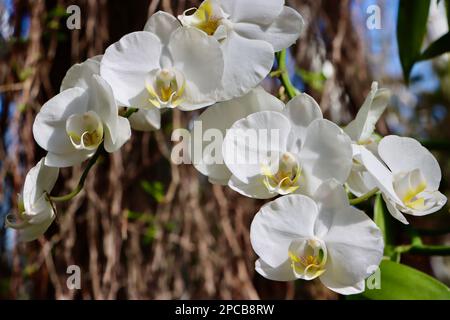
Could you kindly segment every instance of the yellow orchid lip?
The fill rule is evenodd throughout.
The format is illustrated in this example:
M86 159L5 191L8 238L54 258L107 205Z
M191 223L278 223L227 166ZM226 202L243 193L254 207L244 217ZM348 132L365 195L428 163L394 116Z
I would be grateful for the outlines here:
M78 150L94 150L100 145L103 140L104 131L103 124L101 120L97 114L93 111L89 111L83 114L74 114L70 116L67 120L66 125L66 131L73 146Z
M265 186L270 192L279 194L284 195L295 192L299 187L299 180L301 176L301 167L298 163L294 155L286 151L281 157L279 162L278 171L274 174L268 165L261 165L261 170L264 177L262 182Z
M426 209L425 199L427 186L427 182L419 169L415 169L407 173L402 173L397 175L394 181L394 188L396 192L406 207L415 210L422 210Z
M224 19L226 18L224 14L219 5L212 0L207 0L202 3L198 9L194 8L189 9L184 12L181 19L184 25L188 25L199 29L203 31L210 36L214 35L216 31L219 27ZM191 15L186 15L193 10L195 12Z
M425 205L425 201L424 197L421 197L418 195L426 189L426 184L424 184L415 189L410 189L408 193L405 195L403 199L402 199L406 206L407 206L413 209L419 209L424 207Z
M186 82L183 75L176 70L162 69L157 71L155 76L153 80L146 84L146 89L150 96L148 100L154 107L161 108L169 107L170 108L175 108L180 105L183 101L182 95L184 94Z
M306 240L298 240L295 246L299 247L299 253L295 253L292 248L288 251L288 255L291 261L291 266L295 274L302 278L309 280L316 278L323 274L326 270L324 267L326 263L327 259L327 251L325 245L322 241L315 239L310 239Z

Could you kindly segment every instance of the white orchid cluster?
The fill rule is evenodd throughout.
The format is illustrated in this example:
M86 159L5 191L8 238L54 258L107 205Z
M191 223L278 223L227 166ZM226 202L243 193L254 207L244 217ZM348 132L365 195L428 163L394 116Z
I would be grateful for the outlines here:
M372 89L354 120L343 129L323 118L321 109L312 97L303 93L290 100L287 105L259 87L242 97L219 103L204 111L200 118L205 127L221 129L225 136L222 145L223 164L208 161L212 155L204 154L202 160L194 164L199 171L208 177L211 183L226 185L243 195L258 199L268 199L281 196L263 206L256 215L251 227L251 242L259 258L255 269L266 278L281 281L300 279L309 280L318 277L325 286L341 294L355 294L363 291L365 280L383 258L384 243L379 229L365 213L351 206L345 188L358 197L365 200L365 195L380 191L392 216L402 222L408 224L404 214L420 216L438 211L446 202L446 197L438 191L441 178L440 167L432 154L413 139L394 136L380 137L374 134L375 126L390 100L390 92L385 89L378 89L377 83L373 83ZM279 133L275 143L254 145L245 133L258 130L274 130ZM236 155L247 155L236 161Z
M160 129L160 114L164 109L175 108L187 111L208 107L200 116L204 128L215 128L224 134L218 163L209 161L213 156L207 153L193 165L213 183L226 185L245 196L260 199L277 198L263 206L253 220L250 233L252 246L259 258L256 262L256 271L268 279L280 281L319 278L324 285L342 295L363 292L365 280L382 259L384 246L380 230L365 213L351 206L345 187L358 198L372 192L381 192L391 214L403 223L408 223L403 214L420 216L437 211L445 204L446 198L438 191L441 175L438 163L430 153L413 139L389 136L380 140L374 133L375 125L389 101L390 94L375 84L355 120L343 129L323 117L320 107L311 96L301 93L285 104L258 86L272 69L275 53L291 46L299 37L304 23L299 13L284 5L285 0L205 0L200 7L189 10L177 18L165 12L158 12L149 19L143 30L126 35L108 48L103 55L92 58L71 68L63 80L60 93L43 105L35 120L33 131L36 142L49 153L27 174L17 222L8 218L7 225L20 230L22 240L34 240L45 232L56 216L53 201L58 198L49 195L56 182L59 168L73 166L94 158L101 152L115 152L131 137L131 129L146 131ZM256 144L235 134L258 130L277 131L277 142L266 144ZM235 155L248 155L237 162Z

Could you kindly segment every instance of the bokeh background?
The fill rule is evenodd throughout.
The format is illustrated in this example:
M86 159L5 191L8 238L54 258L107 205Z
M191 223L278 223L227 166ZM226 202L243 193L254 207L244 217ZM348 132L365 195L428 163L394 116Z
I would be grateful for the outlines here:
M17 243L15 230L0 229L0 299L212 299L338 299L337 295L322 286L319 281L288 283L270 282L254 272L255 255L249 243L249 228L252 218L263 202L245 198L226 188L211 185L189 165L176 166L170 163L171 133L174 128L187 128L199 112L184 113L175 110L164 114L162 130L150 133L136 133L121 151L101 159L89 175L84 192L72 201L58 206L57 220L41 240L26 244ZM352 0L287 0L287 4L297 9L307 21L307 27L298 43L289 52L289 68L295 86L317 98L326 117L342 125L353 119L374 80L393 91L393 98L377 129L382 135L393 133L415 137L431 148L439 159L443 172L442 192L449 196L450 64L448 54L414 66L410 86L404 84L396 42L397 0L362 1ZM34 118L43 103L58 93L61 80L71 65L103 52L105 48L127 33L141 30L149 16L160 9L178 15L188 8L199 5L199 1L181 0L73 0L0 0L0 223L3 227L5 216L17 209L16 194L21 191L26 172L45 154L34 142L31 129ZM401 261L449 282L450 262L444 259L404 255ZM426 43L449 31L444 2L432 0ZM446 206L441 212L421 219L411 219L413 225L422 228L450 228L449 210ZM54 192L63 195L74 188L82 171L80 167L62 170ZM78 265L82 270L81 290L69 290L66 285L68 265ZM66 8L74 4L81 8L81 30L68 30ZM371 30L367 27L368 7L374 4L380 8L381 27ZM284 98L277 79L269 78L263 83L266 89ZM424 239L428 243L445 243L447 239L435 236ZM396 234L398 244L406 240L400 228Z

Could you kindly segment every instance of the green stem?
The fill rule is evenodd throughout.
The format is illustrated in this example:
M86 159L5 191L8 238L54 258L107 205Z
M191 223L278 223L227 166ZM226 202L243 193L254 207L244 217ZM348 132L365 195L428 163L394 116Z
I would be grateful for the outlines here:
M123 116L123 117L128 118L134 113L138 111L138 109L136 108L128 108Z
M366 201L376 194L379 190L378 188L374 188L367 193L357 198L351 199L350 198L349 202L351 205L356 205L362 202Z
M90 170L95 164L99 158L105 151L104 147L102 142L97 149L95 153L89 161L81 176L76 188L71 192L63 196L56 197L48 195L49 199L53 202L63 202L68 201L72 199L80 193L84 186L85 181ZM134 113L139 110L136 108L128 108L126 112L122 117L128 118Z
M291 99L298 95L297 94L297 90L290 80L290 77L288 72L286 63L287 59L287 53L285 48L284 50L283 50L277 54L279 71L280 77L282 84L286 90L286 92L290 100Z
M427 245L423 244L422 240L418 231L408 226L406 229L411 238L411 245L402 245L394 247L394 252L400 255L404 253L416 254L421 255L450 255L450 246L444 245Z
M49 199L54 202L63 202L68 201L72 199L80 193L83 188L85 181L90 170L104 151L103 142L98 148L94 155L90 159L88 163L81 176L76 188L71 192L63 196L53 197L55 196L49 196Z
M450 255L450 246L440 245L402 245L395 248L395 252L402 254L407 253L411 254L424 255L435 255L446 256Z
M423 243L421 238L417 231L418 230L416 230L412 228L408 225L406 228L407 228L407 232L409 235L411 239L411 245L415 247L419 247L423 246Z

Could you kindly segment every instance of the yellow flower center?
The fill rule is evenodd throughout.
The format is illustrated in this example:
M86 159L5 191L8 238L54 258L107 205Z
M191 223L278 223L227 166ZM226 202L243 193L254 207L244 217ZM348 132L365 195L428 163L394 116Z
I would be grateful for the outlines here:
M163 69L156 72L153 80L146 84L147 90L150 96L149 101L152 105L158 108L163 108L165 107L174 108L178 106L182 103L182 96L184 92L185 88L185 80L182 74L175 70Z
M424 192L427 187L427 183L424 177L419 169L416 169L405 174L401 174L396 177L394 181L394 189L399 197L403 202L406 207L417 210L422 210L426 207L425 202L425 196Z
M195 10L193 14L189 16L185 14L192 10L185 11L181 19L183 24L195 27L203 31L209 35L214 35L214 34L220 25L222 20L224 19L224 15L219 5L212 0L206 0L201 4L199 8Z
M294 240L291 244L289 248L288 254L291 261L291 266L295 274L304 279L310 280L319 276L325 272L324 266L327 260L327 251L324 243L317 239L308 239L306 240Z
M269 166L265 165L261 166L263 177L263 183L270 192L277 193L283 195L288 194L293 192L299 188L299 180L301 176L301 168L298 162L293 154L286 152L280 158L277 172L273 173Z
M72 144L76 149L81 150L95 150L99 146L103 139L104 130L102 121L97 114L93 111L89 111L83 114L74 114L70 116L67 120L66 125L66 131Z

